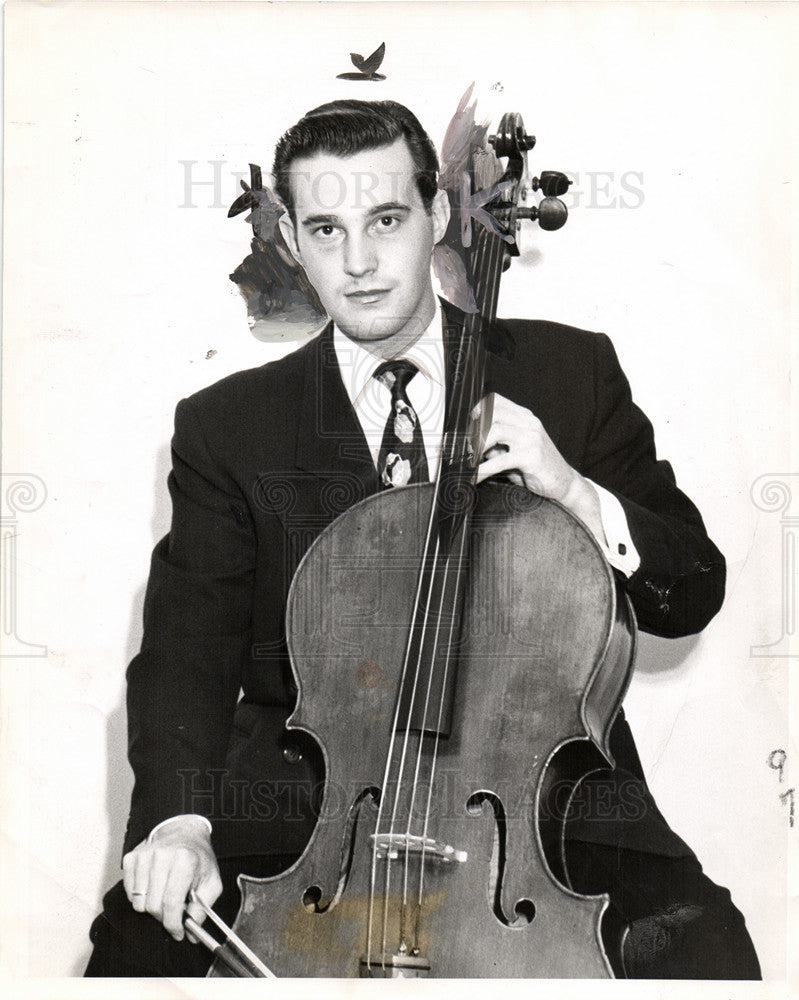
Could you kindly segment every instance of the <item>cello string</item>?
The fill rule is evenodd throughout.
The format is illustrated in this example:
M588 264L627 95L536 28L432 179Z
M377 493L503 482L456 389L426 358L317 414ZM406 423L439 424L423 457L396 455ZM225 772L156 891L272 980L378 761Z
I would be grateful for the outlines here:
M444 707L443 694L446 690L447 680L453 658L453 646L456 622L464 615L458 616L453 611L450 616L450 624L444 658L443 679L441 688L442 696L439 702L438 718L434 730L434 738L431 758L427 799L424 812L424 825L422 833L422 844L426 845L430 829L430 821L432 813L433 791L438 765L441 734L441 723ZM415 929L415 941L418 941L418 929L424 907L426 866L423 862L420 866ZM462 525L455 580L459 578L463 570L467 540L469 536L469 521ZM476 360L475 365L476 375L481 383L480 374L484 367ZM453 610L458 600L457 585L453 595ZM442 591L442 601L445 596ZM484 273L481 268L480 273Z
M441 639L443 617L452 561L451 543L441 566L437 561L435 571L438 575L431 583L438 583L438 598L422 720L422 734L429 729L427 725ZM406 832L406 844L403 886L403 912L407 908L408 896L410 838L422 765L424 745L421 737L417 751ZM424 872L427 861L427 841L435 767L432 766L429 777L420 847L420 869L418 903L414 925L414 940L418 942L418 922L423 896ZM455 620L457 597L457 583L450 616L448 644L440 690L436 725L434 729L434 759L440 739ZM460 429L460 419L449 437L445 448L448 464L458 460L462 463L466 455L467 436L463 433L457 433ZM475 391L469 392L469 379L461 378L457 383L457 394L452 404L455 413L463 418L464 402L472 403ZM465 358L469 352L464 346L473 342L469 328L474 323L466 323L461 335L461 357ZM460 531L461 539L457 562L456 582L462 569L465 532L462 525ZM473 373L473 364L467 371ZM423 652L420 648L420 660Z
M405 770L406 754L419 684L435 588L440 576L440 534L436 533L435 553L432 561L425 564L430 567L427 591L420 630L412 629L418 637L417 653L413 685L409 707L402 755L399 765L395 803L389 833L389 843L392 843L396 825L396 817ZM439 601L439 619L433 632L433 650L429 673L427 690L417 748L417 757L407 813L407 823L403 855L403 893L401 907L401 928L405 928L406 920L408 895L408 877L410 865L410 833L418 786L418 778L424 746L424 736L429 709L429 703L440 629L440 615L442 605ZM442 473L445 464L451 464L459 441L456 426L445 438L436 478L435 501L431 508L431 525L438 514ZM466 391L466 379L461 379L457 381L458 393L452 405L456 407L456 413L463 408L463 398ZM468 331L465 324L460 333L460 356L464 356ZM385 897L389 896L390 876L387 867ZM384 907L384 943L388 908ZM450 557L449 552L444 559L445 571L448 566ZM424 848L421 862L424 864Z
M451 560L451 556L448 552L443 561L443 568L439 573L439 591L428 674L422 719L421 733L418 744L407 817L403 879L403 924L408 900L408 890L410 839L423 756L424 744L423 735L427 730L427 726L442 624ZM437 748L440 733L449 663L449 652L454 624L454 601L453 612L450 617L450 640L443 674L434 744ZM420 869L424 868L426 852L425 838L427 834L432 788L432 773L431 773L422 835ZM434 596L434 585L436 581L432 579L429 594L430 599L426 608L426 615L429 619L430 604ZM461 550L458 561L458 571L462 567L463 541L466 532L461 531ZM419 655L420 668L424 650L420 646Z
M437 765L437 760L440 741L440 728L443 715L444 700L443 695L439 701L439 707L436 730L434 736L427 796L427 801L425 805L424 822L422 834L422 858L420 866L417 912L417 921L423 905L424 895L425 851L426 839L429 832L429 826L432 804L432 794ZM452 645L454 637L455 615L453 614L450 619L449 633L447 639L447 648L445 656L442 683L442 691L446 689L446 683L452 658ZM457 572L461 573L465 549L465 544L468 533L464 526L461 532L461 538ZM442 591L442 603L444 595Z
M407 823L405 833L403 860L403 888L401 918L401 927L405 926L408 891L408 879L410 863L410 840L420 768L424 745L424 738L434 672L433 668L438 641L437 637L441 621L435 623L433 631L433 646L432 661L429 671L422 718L422 723L419 733L415 766L410 788L410 796L407 807ZM412 707L415 702L417 689L425 653L425 645L437 580L436 576L441 542L437 540L434 567L431 573L423 615L422 632L418 648L416 670L407 730L409 733L412 720ZM450 556L445 555L444 559L445 575ZM392 835L394 828L394 820L392 816ZM399 777L401 782L403 776L402 772ZM403 771L405 762L403 758Z
M424 901L425 852L432 806L432 794L437 766L447 679L452 658L458 591L456 584L450 616L450 625L445 656L437 720L434 731L427 799L425 806L422 839L422 863L420 867L416 926L418 932L418 921ZM504 252L497 238L486 233L479 241L474 256L473 273L477 274L475 289L477 302L483 299L483 307L480 311L482 320L487 320L495 311L500 273ZM481 338L478 334L473 345L475 357L472 366L472 401L482 390L482 384L485 372L485 351ZM463 569L468 533L468 521L461 525L460 548L457 561L456 581L460 578ZM488 274L492 297L487 303L483 298L485 289L483 279ZM439 623L443 612L443 602L446 595L445 585L441 594L442 605L439 610ZM479 326L482 322L479 318L475 325ZM477 468L476 463L473 471L476 476ZM482 259L487 256L487 263Z
M451 556L448 552L437 581L433 576L428 596L431 600L436 582L440 585L432 648L422 716L422 732L427 731L427 721L430 714L430 703L435 675L435 666L439 648L445 598L446 600ZM410 837L416 796L419 785L419 778L423 756L423 740L420 739L417 750L410 804L407 815L406 837ZM449 462L453 459L460 443L461 461L465 456L467 436L452 434L443 451L449 449L445 459ZM461 413L468 388L468 379L462 378L456 382L457 396L453 404L456 413ZM445 695L447 670L445 668L443 685L439 701L438 722L435 732L440 735L440 725L443 714L443 700ZM409 842L406 838L406 861L404 876L403 905L407 903L408 854L407 846ZM461 347L463 347L469 332L465 327L461 335ZM417 672L421 665L424 649L420 645ZM481 256L483 242L479 240L476 254ZM467 401L473 401L475 394L473 385ZM473 268L479 276L483 273L481 265ZM425 615L429 616L430 600L425 607ZM462 551L458 559L458 569L462 567ZM433 573L439 571L437 561ZM451 615L450 620L450 633L453 628ZM473 374L474 364L468 372Z
M445 454L447 448L445 444L436 474L434 498L428 523L428 537L425 549L420 580L427 578L427 591L423 604L423 613L419 623L418 606L415 610L406 651L406 663L415 638L417 642L413 683L409 702L402 750L398 768L396 790L388 835L389 848L393 843L405 769L420 676L425 649L435 585L437 580L436 569L439 565L441 548L440 534L436 532L433 559L429 560L429 540L433 525L437 519L442 473L445 462L450 456ZM400 913L401 927L404 928L406 921L408 875L410 861L409 825L406 831L403 855L403 894ZM390 862L386 867L383 918L383 949L384 955L386 950L388 911L388 901L390 894ZM422 752L427 709L426 703L418 739L417 762ZM410 824L416 793L416 783L411 786L408 814ZM450 454L454 453L454 434L449 448ZM465 327L461 334L461 348L466 335ZM434 632L434 651L437 646Z
M452 597L452 604L449 620L436 724L433 728L434 739L430 766L421 840L421 857L416 915L414 926L414 943L418 946L418 928L424 901L424 881L426 869L427 841L430 830L430 820L432 809L432 798L441 737L443 713L448 679L453 656L453 645L458 617L456 613L459 595L457 582L462 574L468 535L468 518L460 526L460 542L454 578L456 582ZM477 261L474 269L478 276L476 290L479 296L485 294L480 277L487 272L491 275L496 275L501 259L496 241L489 241L489 263L485 266L482 261L484 242L480 243L480 252L475 254ZM441 628L452 559L448 554L444 569L440 592L433 658L433 666L436 667L441 637ZM484 372L484 355L476 350L478 338L473 341L473 354L477 354L472 363L471 370L472 391L469 396L469 404L473 403L482 387ZM425 730L429 711L433 674L431 669L424 712ZM461 460L466 459L467 438L463 434L459 440L453 440L452 446L453 454L457 443L461 444ZM422 756L420 745L414 782L414 797L418 788ZM464 379L461 384L466 387L468 380Z
M441 627L441 618L451 555L449 551L444 560L444 580L438 604L438 614L433 634L432 651L421 726L419 734L413 780L411 785L403 852L403 889L401 909L401 927L403 931L406 925L411 846L411 826L413 819L424 747L424 734L426 730ZM440 534L436 534L436 549L430 573L417 649L417 660L406 728L406 738L400 763L397 784L398 788L390 830L389 843L393 842L393 837L396 827L396 815L406 762L405 750L407 746L425 652L431 611L437 582L441 586ZM446 436L436 480L436 501L430 514L435 516L439 510L441 478L443 467L452 463L459 443L462 451L465 447L463 435L457 435L458 426ZM467 380L463 378L456 381L457 394L451 405L457 414L463 410L464 397L468 389ZM470 332L465 324L460 335L460 356L464 357L467 353L465 346ZM425 862L425 846L422 842L421 868ZM389 894L390 878L387 869L386 898ZM386 928L387 912L384 908L384 932ZM441 699L442 708L444 694L442 690ZM438 715L442 718L441 706Z
M393 837L396 824L396 816L399 805L402 775L408 746L409 732L406 728L402 745L390 822L386 841L385 862L385 874L383 898L382 944L383 964L385 960L387 938L388 904L390 892L391 866L391 853L393 845ZM383 815L383 804L388 801L390 793L390 782L397 731L397 719L395 718L390 744L384 781L384 792L378 812L373 849L372 883L370 889L370 905L369 950L371 954L371 930L374 890ZM396 712L399 712L404 684L400 682L398 701ZM410 639L405 663L407 664L410 653ZM415 696L416 678L413 683Z
M440 542L437 537L433 565L433 571L429 573L429 579L424 607L423 625L418 645L417 659L405 733L397 778L397 789L395 793L386 852L386 872L384 896L383 931L383 957L386 951L387 928L390 887L391 852L410 736L413 709L415 704L432 598L436 581L435 568L438 564ZM428 682L423 713L424 722L419 734L417 758L412 789L411 805L408 811L408 825L406 833L410 833L423 749L423 735L426 729L432 683L441 627L441 617L446 591L450 558L448 554L445 564L444 580L440 594L438 619L433 640L433 657ZM367 954L370 963L372 950L372 931L378 847L377 837L373 845L373 860L370 890L368 939ZM391 737L383 790L388 791L401 699L401 695L398 700ZM405 842L402 915L401 927L404 928L409 864L410 841L407 836ZM400 692L403 690L415 629L412 625L400 681ZM436 729L434 763L440 737L440 726L443 710L445 687L442 687L438 716L439 724ZM425 545L423 567L427 564L434 511L432 508ZM450 631L444 675L445 679L448 673L454 623L454 612L451 618ZM434 764L429 787L424 829L428 829L432 790L432 774L436 768ZM377 832L379 836L387 796L381 796L377 822ZM423 572L417 590L413 616L415 626L417 620ZM462 567L466 531L461 531L461 550L458 557L459 573ZM449 454L453 456L457 445L457 435L452 434ZM436 493L440 485L442 462L439 466L436 479ZM422 840L422 863L419 869L424 870L425 844ZM482 256L483 240L478 242L478 256ZM462 346L466 333L465 329L460 337ZM459 388L466 385L466 379L460 381ZM483 273L482 268L476 268L478 274ZM461 408L463 404L462 397L459 401Z
M371 969L372 947L372 928L374 916L375 889L377 880L377 868L380 830L386 803L389 797L391 772L402 700L401 693L404 689L410 655L413 632L411 627L398 683L398 696L392 721L383 779L383 788L378 807L372 851L372 858L370 878L370 888L367 918L367 967ZM424 577L420 571L410 621L415 621L417 617ZM435 504L431 509L423 551L423 563L429 552L434 521L433 516ZM384 927L385 929L389 881L390 858L388 857L391 842L389 837L389 849L386 853L386 887L384 897ZM384 937L381 962L385 962L385 939ZM395 796L394 812L396 811L398 790ZM438 483L441 465L439 465L436 482ZM407 731L406 741L403 747L403 756L407 743Z
M373 847L368 910L367 949L367 965L371 967L372 941L372 931L380 830L389 794L391 773L398 730L399 718L407 676L407 671L416 630L422 591L425 578L424 568L430 561L431 539L436 518L437 505L435 501L431 506L422 558L422 567L419 574L409 632L398 689L398 696L393 719L384 775L383 788L379 806ZM387 843L383 906L382 962L385 963L391 860L388 856L391 850L409 739L410 729L421 660L419 655L416 665L406 727L398 769L396 788ZM438 494L444 462L443 448L436 475L434 496ZM437 561L440 548L440 541L437 534L433 562ZM429 605L429 583L427 601ZM423 643L418 648L423 650Z
M440 583L437 622L433 635L433 650L423 712L423 722L417 747L417 757L411 791L410 805L408 809L404 856L402 916L404 925L410 857L410 834L419 782L424 746L423 734L427 729L426 724L429 714L432 685L435 675L434 669L440 643L441 621L446 592L451 554L445 558L443 583L439 582L441 574L436 575L440 563L439 556L440 548L437 544L425 605L421 639L417 648L417 660L406 737L406 743L417 695L419 675L424 657L431 603L434 595L436 583ZM452 463L459 444L462 453L460 459L465 458L466 436L451 432L442 451L442 459L436 484L440 487L440 472L444 462ZM456 413L463 411L464 398L468 390L468 379L463 378L456 380L457 394L451 405ZM461 330L461 357L467 356L468 351L464 349L468 338L473 344L474 338L467 327ZM399 787L404 777L406 758L403 752L398 779ZM396 797L390 833L393 837L395 827L396 808L399 796ZM438 716L440 721L443 716L443 698L446 690L442 690ZM484 241L478 241L477 254L482 256ZM461 551L458 561L460 569L464 558ZM474 401L475 392L471 391L469 401ZM472 268L480 275L483 267ZM423 865L425 848L422 843ZM447 648L451 649L451 639ZM482 294L481 288L477 293Z

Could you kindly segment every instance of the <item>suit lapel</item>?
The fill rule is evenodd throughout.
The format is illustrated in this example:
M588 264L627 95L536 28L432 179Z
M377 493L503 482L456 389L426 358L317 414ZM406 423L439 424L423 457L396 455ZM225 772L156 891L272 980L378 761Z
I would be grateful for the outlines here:
M310 346L306 358L295 458L298 468L322 477L345 476L354 486L359 485L364 496L376 491L378 487L377 476L369 449L359 421L354 411L342 380L333 341L332 322Z

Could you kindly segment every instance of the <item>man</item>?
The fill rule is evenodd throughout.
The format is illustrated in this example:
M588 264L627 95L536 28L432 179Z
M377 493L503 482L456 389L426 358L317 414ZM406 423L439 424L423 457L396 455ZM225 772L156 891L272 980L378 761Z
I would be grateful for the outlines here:
M155 549L146 603L143 648L128 670L129 753L136 779L125 847L123 883L111 890L91 935L96 945L87 975L202 975L209 957L184 939L183 912L202 922L203 913L190 890L229 919L236 911L235 875L278 873L301 852L313 826L321 766L314 745L286 735L282 725L296 695L286 653L282 619L289 585L302 555L324 526L358 500L392 484L428 478L437 468L451 382L451 336L464 317L432 293L430 254L448 226L449 199L436 185L438 161L432 144L411 112L392 102L338 101L306 114L278 143L273 174L287 213L279 222L284 239L317 292L332 322L316 340L276 363L232 376L178 404L173 444L172 531ZM635 406L608 339L552 323L513 321L497 324L514 357L491 357L485 384L495 400L478 479L503 475L563 505L586 525L624 581L642 628L666 637L701 630L722 605L725 560L707 537L698 510L677 488L669 465L656 460L651 425ZM627 930L620 973L633 977L759 978L758 963L742 919L725 890L707 880L691 850L669 828L649 794L628 726L620 713L610 736L616 768L598 771L567 824L564 876L577 892L609 893L611 913ZM590 801L611 802L611 821L598 822Z

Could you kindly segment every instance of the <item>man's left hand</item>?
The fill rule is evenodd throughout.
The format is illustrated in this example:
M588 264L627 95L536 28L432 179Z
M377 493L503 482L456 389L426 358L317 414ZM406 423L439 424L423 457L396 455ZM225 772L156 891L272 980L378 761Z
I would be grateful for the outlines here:
M547 498L556 500L581 519L597 538L604 540L598 495L594 486L566 462L552 441L540 420L529 410L516 404L499 394L494 394L492 421L484 442L483 457L478 469L477 482L505 473L509 480ZM477 419L482 402L472 415Z

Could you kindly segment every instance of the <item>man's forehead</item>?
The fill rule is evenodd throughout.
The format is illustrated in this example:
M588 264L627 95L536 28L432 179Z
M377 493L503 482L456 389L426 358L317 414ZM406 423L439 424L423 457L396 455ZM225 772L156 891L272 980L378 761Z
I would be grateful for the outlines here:
M357 152L348 157L320 151L309 157L297 158L290 166L291 187L297 210L334 211L343 209L368 211L376 205L389 202L401 202L413 205L421 202L416 183L414 163L404 139L398 139L392 145Z

